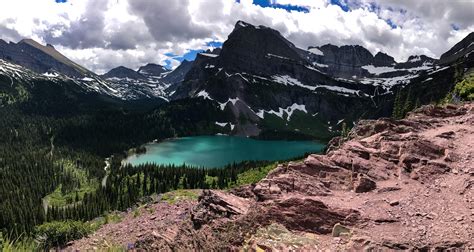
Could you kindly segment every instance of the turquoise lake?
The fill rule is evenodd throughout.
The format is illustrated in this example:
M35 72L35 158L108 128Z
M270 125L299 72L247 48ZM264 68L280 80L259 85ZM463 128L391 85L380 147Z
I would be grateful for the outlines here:
M265 141L242 137L226 136L198 136L196 137L187 137L172 139L157 143L151 143L146 145L147 152L144 154L130 156L124 161L133 165L149 163L182 165L183 163L195 166L212 168L219 167L236 162L248 160L268 160L270 161L283 160L301 156L307 152L316 153L322 151L325 145L314 141Z

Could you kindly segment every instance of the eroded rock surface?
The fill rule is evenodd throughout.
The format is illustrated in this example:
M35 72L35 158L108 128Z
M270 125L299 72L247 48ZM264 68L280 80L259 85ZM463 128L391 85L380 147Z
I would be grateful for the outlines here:
M311 155L302 162L292 162L280 165L258 183L229 191L204 191L197 202L187 202L180 211L184 211L182 215L170 214L171 220L164 218L154 219L154 226L163 228L148 231L146 235L138 237L135 244L139 249L184 250L235 250L246 248L269 250L354 250L364 249L387 250L391 249L416 250L456 249L467 251L474 249L474 171L474 103L457 106L442 107L426 106L413 112L405 120L382 119L371 121L362 121L350 133L348 139L334 139L330 144L328 153L321 155ZM87 242L91 237L73 244L74 248L87 248ZM345 229L339 232L341 225Z

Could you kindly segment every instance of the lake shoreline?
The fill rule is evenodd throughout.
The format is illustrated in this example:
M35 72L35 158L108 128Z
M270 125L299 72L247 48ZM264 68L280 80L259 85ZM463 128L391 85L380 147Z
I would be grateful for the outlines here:
M303 141L295 140L262 140L248 137L238 136L214 135L202 135L197 136L177 137L164 139L160 141L155 140L143 145L146 150L145 153L128 152L128 155L121 161L122 165L130 164L133 166L146 163L183 165L184 164L199 167L215 168L224 166L235 162L248 161L263 161L261 160L276 161L286 160L309 153L321 153L327 144L316 140L307 140Z

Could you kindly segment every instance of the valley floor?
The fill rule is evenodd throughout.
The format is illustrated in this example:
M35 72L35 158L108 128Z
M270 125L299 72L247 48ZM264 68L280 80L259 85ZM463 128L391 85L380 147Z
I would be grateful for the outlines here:
M331 141L328 153L324 155L311 155L303 161L280 165L255 185L244 186L228 191L211 190L180 191L122 215L122 221L105 225L93 235L71 243L69 248L83 250L116 246L149 250L213 250L251 248L258 250L309 250L394 249L453 249L474 250L474 102L444 107L425 106L411 113L403 120L383 119L362 121L351 131L347 140L335 139Z

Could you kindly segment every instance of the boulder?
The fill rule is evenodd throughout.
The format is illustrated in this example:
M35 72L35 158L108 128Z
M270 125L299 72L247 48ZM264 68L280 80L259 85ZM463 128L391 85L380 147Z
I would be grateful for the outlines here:
M215 219L221 218L225 218L229 219L237 215L241 215L247 213L250 203L248 200L234 195L218 191L210 190L203 190L202 194L199 197L199 203L192 209L191 218L193 222L194 226L198 228L204 224L207 224L211 222Z
M363 193L371 191L375 189L376 189L376 183L367 176L362 174L359 174L354 184L354 191L357 193Z
M277 201L269 205L263 212L259 212L256 219L260 224L280 223L290 230L294 230L322 234L330 234L333 228L336 223L342 223L346 225L354 224L360 218L360 214L357 210L349 209L331 208L326 205L322 201L311 198L303 198L295 196Z
M338 237L342 235L343 234L350 234L350 229L344 226L339 223L336 223L333 228L332 231L332 236L334 237Z

